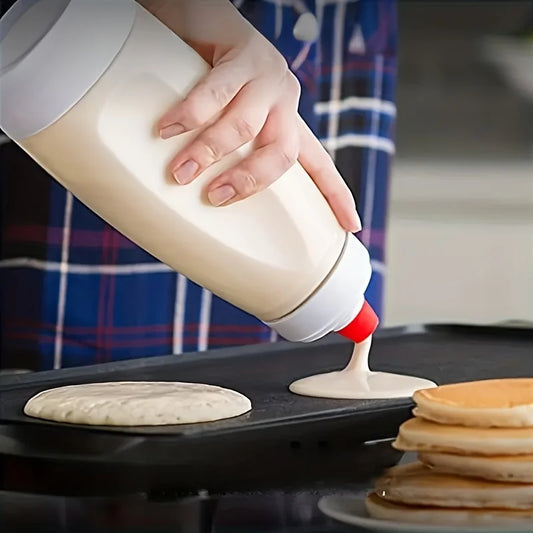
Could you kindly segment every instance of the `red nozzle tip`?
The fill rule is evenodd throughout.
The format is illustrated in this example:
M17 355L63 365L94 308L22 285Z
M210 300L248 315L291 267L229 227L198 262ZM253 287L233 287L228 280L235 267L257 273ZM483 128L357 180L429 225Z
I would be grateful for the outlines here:
M346 326L337 332L343 336L348 338L356 343L362 342L375 332L379 323L378 317L370 305L365 301L358 315Z

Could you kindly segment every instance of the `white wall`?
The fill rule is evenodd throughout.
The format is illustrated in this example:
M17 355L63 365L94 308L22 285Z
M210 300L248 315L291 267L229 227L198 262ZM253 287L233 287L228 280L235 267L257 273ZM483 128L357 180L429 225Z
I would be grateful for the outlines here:
M533 321L533 162L441 162L435 163L398 160L395 164L392 183L388 239L388 277L384 323L389 326L422 322L489 323L507 320Z

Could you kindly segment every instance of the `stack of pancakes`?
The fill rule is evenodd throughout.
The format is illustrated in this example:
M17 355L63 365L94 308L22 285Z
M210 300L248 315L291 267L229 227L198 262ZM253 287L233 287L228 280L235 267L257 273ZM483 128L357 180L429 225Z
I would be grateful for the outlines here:
M500 379L448 385L416 392L413 398L416 404L413 418L404 423L393 446L400 450L418 452L418 462L390 468L384 476L377 480L375 490L366 500L367 509L371 517L395 521L452 526L523 525L530 523L533 531L533 379Z

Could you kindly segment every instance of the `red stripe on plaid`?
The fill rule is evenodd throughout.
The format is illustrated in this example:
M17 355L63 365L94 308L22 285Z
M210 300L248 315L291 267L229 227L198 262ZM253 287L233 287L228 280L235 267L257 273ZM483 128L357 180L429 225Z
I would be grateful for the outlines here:
M56 227L49 227L37 225L23 225L17 226L13 225L6 228L4 232L4 238L6 242L32 242L42 243L43 241L50 245L62 246L63 229ZM104 230L82 230L73 228L71 231L70 246L88 248L100 248L102 245ZM117 237L119 248L136 248L135 244L120 233L115 230L112 230Z
M165 336L165 337L142 339L113 340L106 345L105 350L109 347L114 348L134 348L167 345L172 346L173 340L173 336ZM211 346L226 345L249 345L259 343L257 337L210 337L208 343ZM9 332L6 337L11 340L27 340L54 345L55 341L55 336L51 335L42 335L38 333L23 332L19 333ZM92 348L96 350L102 350L102 347L95 343L86 342L76 339L72 339L64 336L63 341L63 345ZM198 336L184 336L183 341L184 345L198 344Z
M136 326L117 326L98 328L97 326L70 326L66 323L63 331L73 334L89 334L94 333L99 329L106 335L118 334L117 335L154 333L172 331L174 326L170 324L142 325ZM235 332L250 333L266 331L268 327L260 324L256 325L221 325L211 324L209 328L211 332L226 332L231 331ZM8 329L13 329L29 328L38 330L42 329L51 331L55 331L56 325L52 323L22 320L7 320L6 325ZM199 327L199 323L189 323L183 326L185 330L197 330Z
M107 322L110 328L114 326L114 305L116 289L116 276L112 274L109 278L109 295L107 303ZM116 265L118 260L119 243L118 241L117 232L109 228L110 232L110 264ZM106 339L106 349L104 353L104 359L109 362L112 358L111 346L109 344L108 339Z
M342 63L342 67L344 75L348 71L353 70L358 72L365 71L372 72L376 70L375 61L374 63L366 61L350 61ZM329 64L321 66L320 71L321 75L330 75L337 67ZM384 72L395 74L397 70L397 66L395 64L391 65L387 65L387 59L385 56L385 63L383 67Z
M51 229L45 226L29 225L25 225L23 226L8 226L4 231L4 240L7 242L34 242L41 243L47 239ZM62 230L58 229L58 233ZM61 245L61 242L57 243Z

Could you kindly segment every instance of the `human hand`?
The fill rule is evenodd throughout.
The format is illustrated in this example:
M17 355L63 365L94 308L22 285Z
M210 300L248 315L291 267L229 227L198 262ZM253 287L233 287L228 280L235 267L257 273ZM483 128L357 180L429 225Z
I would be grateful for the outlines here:
M224 206L246 198L268 187L298 161L308 173L329 203L341 226L348 231L359 231L361 226L352 194L326 151L298 114L300 86L284 59L271 43L258 32L227 2L214 3L183 0L179 3L158 0L158 9L152 11L204 57L214 68L195 86L185 98L166 113L159 122L161 137L165 139L199 128L205 128L171 161L170 170L178 183L185 186L211 165L243 145L254 140L254 148L251 154L213 179L207 187L208 200L215 206ZM177 5L183 10L177 15Z

